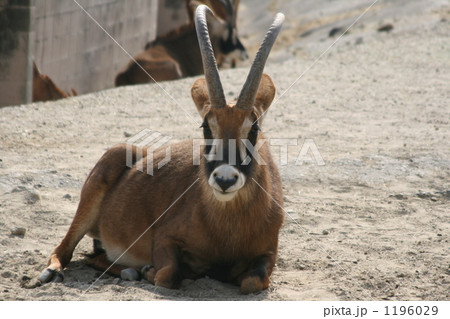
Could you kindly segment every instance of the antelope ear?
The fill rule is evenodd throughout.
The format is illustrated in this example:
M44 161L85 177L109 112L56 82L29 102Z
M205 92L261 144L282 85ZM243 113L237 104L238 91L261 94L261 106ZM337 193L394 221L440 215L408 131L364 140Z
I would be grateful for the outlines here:
M266 74L263 74L258 89L256 96L255 101L254 107L259 116L263 115L267 110L271 104L275 96L276 90L275 86L270 76Z
M203 78L199 79L197 79L194 83L191 89L191 95L196 106L198 111L202 118L204 118L204 117L208 111L210 102L207 87L206 80Z

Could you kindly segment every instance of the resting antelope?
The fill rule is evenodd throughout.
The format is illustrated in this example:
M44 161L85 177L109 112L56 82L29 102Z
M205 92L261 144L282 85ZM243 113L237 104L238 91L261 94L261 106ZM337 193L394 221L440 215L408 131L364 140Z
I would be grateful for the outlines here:
M171 145L171 161L159 169L156 163L165 157L166 148L162 147L153 154L153 163L148 163L145 150L141 159L137 148L133 147L133 168L126 167L127 145L118 145L107 151L92 170L83 187L77 212L67 234L53 252L46 268L40 276L40 282L62 281L64 267L69 263L75 247L86 233L94 238L94 253L89 261L93 267L127 279L137 279L141 276L157 286L177 288L184 277L194 279L206 275L219 280L238 284L244 294L266 289L276 260L279 230L284 218L282 207L283 200L280 176L267 144L263 143L257 152L264 163L255 160L254 154L241 143L247 139L253 146L264 138L258 127L261 123L261 116L269 107L275 95L275 87L270 77L263 73L264 65L285 18L281 13L277 15L259 50L237 102L226 102L207 29L206 15L212 12L203 4L197 8L195 18L206 78L196 80L191 89L192 98L204 122L202 126L205 139L214 140L213 144L223 146L223 158L216 157L213 145L204 146L200 164L193 166L192 140ZM145 173L147 165L154 165L154 176L138 171L139 165ZM234 139L237 150L229 146Z
M247 59L247 52L237 36L236 23L238 1L234 7L230 0L187 0L187 6L191 22L164 35L158 37L147 44L144 51L136 55L128 64L123 71L119 72L115 79L115 85L119 86L153 82L149 75L157 82L172 80L203 74L202 60L191 11L201 3L207 2L215 12L219 13L220 19L214 18L209 21L211 41L219 67L229 58L234 67L236 58Z

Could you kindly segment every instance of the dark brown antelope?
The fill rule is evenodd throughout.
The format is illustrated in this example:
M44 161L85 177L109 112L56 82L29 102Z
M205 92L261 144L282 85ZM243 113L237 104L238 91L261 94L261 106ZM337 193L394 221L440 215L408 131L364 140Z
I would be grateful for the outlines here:
M208 3L219 18L210 19L209 24L211 41L219 67L228 60L233 67L236 63L236 59L242 60L247 58L247 52L238 37L236 28L237 2L234 7L230 0L188 0L187 7L191 22L164 35L158 37L147 44L144 51L136 55L120 73L115 77L115 85L119 86L153 82L173 80L203 74L202 60L192 15L193 10L201 3Z
M70 261L75 247L85 234L94 238L94 252L88 262L94 267L125 279L137 280L142 276L154 285L176 289L184 278L195 279L206 275L219 280L238 284L244 294L266 289L276 261L279 231L284 218L282 189L279 173L263 135L260 131L261 116L269 107L275 95L275 87L270 77L263 73L265 63L285 17L278 13L259 50L237 101L226 103L207 28L206 15L212 12L203 4L196 9L195 19L205 72L205 79L197 79L191 89L192 98L202 118L204 139L214 141L202 147L202 154L199 165L194 165L193 140L170 145L171 159L165 166L158 168L158 163L165 158L168 146L157 149L152 155L152 161L148 161L147 152L129 144L115 146L106 152L90 173L81 192L80 203L74 219L66 235L53 252L46 268L39 278L41 282L59 281L63 280L63 269ZM214 145L222 145L222 157L217 156ZM153 165L153 175L146 174L147 165ZM248 145L258 146L258 154L254 153ZM133 164L126 165L128 155Z

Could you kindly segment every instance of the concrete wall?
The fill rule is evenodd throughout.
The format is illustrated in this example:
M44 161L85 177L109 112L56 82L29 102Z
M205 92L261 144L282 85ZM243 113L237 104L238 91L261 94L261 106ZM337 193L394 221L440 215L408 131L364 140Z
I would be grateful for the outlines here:
M158 0L158 13L157 32L157 36L162 35L172 30L189 22L186 6L186 0Z
M73 0L0 0L0 106L27 103L31 100L31 64L33 57L41 72L50 76L61 89L68 92L72 87L80 94L100 90L114 86L114 76L131 59L105 32L109 34L132 56L143 49L146 43L156 37L158 0L77 0L81 7ZM105 30L104 32L82 9L87 11Z
M67 90L74 88L80 93L91 92L114 86L114 78L118 71L131 59L110 37L114 38L131 56L143 49L146 42L155 38L156 34L157 0L77 0L82 8L73 1L49 0L39 0L36 4L35 24L33 29L36 35L35 52L35 61L42 73L49 75L62 89ZM98 26L95 21L106 30L104 31ZM92 20L83 9L91 15Z
M0 107L6 105L11 105L30 102L32 94L31 88L32 62L32 54L34 47L34 36L28 32L32 23L33 9L32 5L33 0L0 0Z

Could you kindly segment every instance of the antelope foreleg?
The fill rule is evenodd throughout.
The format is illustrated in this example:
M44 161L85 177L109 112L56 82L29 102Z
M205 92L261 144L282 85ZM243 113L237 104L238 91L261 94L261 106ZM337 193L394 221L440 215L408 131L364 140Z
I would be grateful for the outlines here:
M175 245L169 245L167 246L161 247L154 250L153 255L154 266L145 266L142 270L142 276L155 286L159 286L167 288L172 289L178 288L182 280L179 267L179 262L177 256L177 249Z
M240 288L242 293L246 294L258 292L267 288L270 282L269 278L272 272L275 262L275 257L272 255L264 255L255 259L252 264L248 272L242 275L240 279Z

